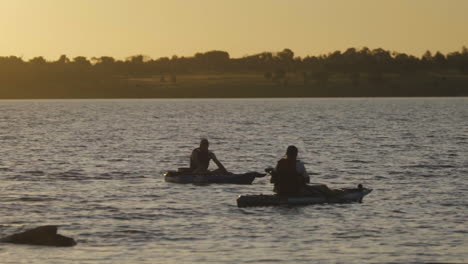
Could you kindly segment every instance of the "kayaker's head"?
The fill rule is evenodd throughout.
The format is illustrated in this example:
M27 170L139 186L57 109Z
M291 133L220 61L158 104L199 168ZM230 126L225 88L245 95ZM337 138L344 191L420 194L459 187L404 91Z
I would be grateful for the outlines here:
M293 145L289 145L287 149L286 154L287 159L291 159L295 160L297 158L298 152L298 148Z
M208 151L209 145L209 143L207 139L205 138L203 138L200 142L200 149L203 151Z

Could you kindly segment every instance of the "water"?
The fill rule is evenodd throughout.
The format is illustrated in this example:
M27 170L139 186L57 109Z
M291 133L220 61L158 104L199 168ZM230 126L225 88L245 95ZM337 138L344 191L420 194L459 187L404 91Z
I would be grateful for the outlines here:
M79 244L72 248L49 248L0 244L0 263L294 263L457 262L468 262L467 194L468 190L468 98L414 98L410 99L272 99L192 100L64 100L0 101L0 237L30 227L48 224L60 225L60 233L75 238ZM166 170L187 166L189 155L201 137L209 137L213 150L228 169L235 172L260 171L275 164L290 143L297 146L309 172L313 172L312 181L336 187L355 186L358 182L375 190L360 204L328 205L294 207L236 208L235 199L239 194L270 193L271 187L266 178L256 180L252 186L218 185L200 186L164 183L161 173Z

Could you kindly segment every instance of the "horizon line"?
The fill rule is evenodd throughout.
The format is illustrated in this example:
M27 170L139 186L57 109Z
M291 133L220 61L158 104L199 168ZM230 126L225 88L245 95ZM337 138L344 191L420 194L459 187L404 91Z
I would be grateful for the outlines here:
M115 57L111 55L90 56L80 55L74 55L62 54L57 57L65 56L68 58L84 57L90 60L94 58L108 57L113 58L118 61L125 61L133 57L138 56L142 56L148 58L148 60L155 60L165 58L171 59L175 57L179 58L194 58L198 54L202 54L216 51L221 52L225 52L229 54L229 59L240 59L248 57L253 56L269 53L275 55L285 50L290 50L294 52L293 50L288 48L284 48L283 50L277 51L266 51L249 54L244 55L239 57L231 57L229 51L221 49L213 49L202 51L195 52L193 55L185 56L174 54L167 56L153 57L149 55L143 53L139 53L123 57ZM468 45L463 45L457 50L444 53L439 50L435 50L427 49L423 54L419 55L387 49L380 47L374 48L370 48L367 46L355 47L351 47L342 50L340 49L314 55L309 54L302 56L294 56L294 58L321 57L330 55L336 52L340 52L342 54L350 49L354 49L359 52L365 49L372 51L382 49L382 50L390 52L390 54L404 54L418 58L422 58L425 53L429 52L433 55L439 53L445 56L449 55L449 54L458 52L460 53L468 49L467 47ZM0 58L10 57L14 57L19 58L26 61L32 59L41 57L48 61L52 61L55 59L39 55L27 57L23 55L0 55Z

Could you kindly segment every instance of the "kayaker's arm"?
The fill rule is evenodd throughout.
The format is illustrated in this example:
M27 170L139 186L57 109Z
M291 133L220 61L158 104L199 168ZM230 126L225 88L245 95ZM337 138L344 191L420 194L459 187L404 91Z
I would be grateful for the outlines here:
M218 168L222 170L223 172L227 172L227 171L220 161L219 161L214 153L211 153L211 157L213 161L214 161Z

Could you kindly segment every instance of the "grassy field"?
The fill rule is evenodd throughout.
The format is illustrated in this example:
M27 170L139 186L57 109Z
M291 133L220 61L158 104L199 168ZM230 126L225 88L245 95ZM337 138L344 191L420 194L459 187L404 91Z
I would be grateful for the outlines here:
M265 78L264 73L208 73L204 74L157 75L142 77L112 76L90 79L62 79L58 80L50 79L46 81L11 82L0 86L0 98L6 99L29 98L222 98L237 97L241 98L256 97L367 97L410 96L468 96L468 75L463 75L452 73L386 74L377 77L364 74L352 77L344 74L333 74L326 80L319 81L312 78L305 79L302 73L289 73L283 78L275 80Z
M248 74L191 74L177 76L175 83L165 76L163 82L160 75L146 78L133 78L127 79L127 88L139 90L144 93L157 94L161 97L308 97L341 96L455 96L468 95L468 76L452 74L448 75L434 74L429 74L410 76L404 76L393 74L382 75L381 79L375 80L370 76L362 75L357 80L345 75L333 75L326 81L319 82L312 80L305 81L302 74L289 74L283 79L274 81L266 78L261 74Z

